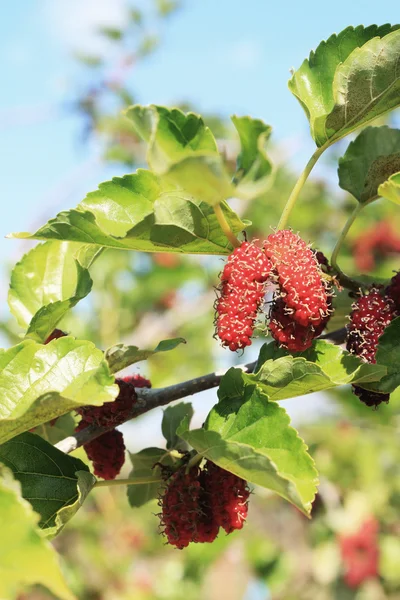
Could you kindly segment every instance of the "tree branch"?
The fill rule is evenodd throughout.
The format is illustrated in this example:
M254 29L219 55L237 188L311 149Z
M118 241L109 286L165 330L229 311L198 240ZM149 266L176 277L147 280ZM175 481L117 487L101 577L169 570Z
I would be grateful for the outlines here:
M203 391L217 387L227 370L212 373L163 388L157 389L151 389L137 388L136 391L138 398L126 420L128 421L141 415L155 408L169 404L175 400L184 398ZM62 440L55 445L57 448L65 453L69 453L113 428L114 427L102 427L91 425L86 428ZM336 344L340 344L344 342L346 335L346 329L344 328L323 335L319 338L331 341ZM250 374L254 369L256 362L252 362L244 365L235 366Z

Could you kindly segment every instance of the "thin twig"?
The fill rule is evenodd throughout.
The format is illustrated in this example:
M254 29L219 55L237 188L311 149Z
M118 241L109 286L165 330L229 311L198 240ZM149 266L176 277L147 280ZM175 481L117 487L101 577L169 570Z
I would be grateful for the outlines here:
M137 399L130 413L127 417L126 421L133 419L155 408L166 405L176 400L184 398L203 391L217 387L227 370L212 373L163 388L155 389L136 388ZM57 443L56 447L65 453L69 453L88 442L98 437L114 427L101 427L94 425L89 425L88 427L79 431ZM336 344L340 344L344 342L346 335L346 329L342 328L319 337L331 341ZM256 362L252 362L244 365L237 365L236 368L240 368L245 372L250 373L255 369Z

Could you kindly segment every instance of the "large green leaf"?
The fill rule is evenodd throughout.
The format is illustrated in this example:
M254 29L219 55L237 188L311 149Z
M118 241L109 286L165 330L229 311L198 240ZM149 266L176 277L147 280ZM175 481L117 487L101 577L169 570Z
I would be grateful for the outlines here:
M323 41L294 74L289 82L289 88L301 103L309 119L312 136L318 146L340 139L361 125L398 106L400 102L399 89L400 81L397 67L400 49L400 31L396 27L387 24L380 27L373 25L366 28L359 26L355 28L349 27L337 35L332 35L327 41Z
M63 577L57 555L48 541L42 538L36 526L39 517L33 512L31 505L20 496L20 484L13 479L10 471L0 464L0 504L1 527L0 562L0 598L5 600L15 598L24 586L35 584L41 584L47 587L58 598L62 600L74 600L75 596L69 591Z
M343 157L339 159L339 186L348 191L361 203L365 203L375 199L379 196L378 189L380 185L388 179L391 175L400 171L400 130L383 127L369 127L363 130L354 141L350 143Z
M0 461L13 471L15 477L21 483L22 496L31 503L33 508L40 516L39 526L48 537L56 535L81 506L96 480L87 467L83 462L62 452L47 442L39 436L29 432L24 432L0 446Z
M206 254L229 254L232 249L224 234L210 205L194 198L186 192L163 182L154 174L145 170L140 170L136 173L101 184L98 191L88 194L84 201L75 209L61 213L33 234L25 233L13 234L11 237L73 241L100 246L149 252L180 252ZM243 230L245 225L224 201L221 208L235 235Z
M0 444L16 435L68 412L73 409L86 404L99 405L112 400L117 396L119 389L110 373L102 352L90 342L76 340L68 336L55 340L44 346L31 340L26 340L6 351L0 351Z
M132 121L137 133L148 143L147 161L153 172L174 183L196 198L213 205L233 195L233 189L213 135L200 116L190 112L186 114L176 108L170 109L156 105L146 106L135 105L126 110L126 116Z
M267 143L271 134L272 128L261 120L252 118L247 116L241 117L233 116L232 121L240 137L241 150L237 160L237 165L236 172L234 176L234 183L236 184L235 195L241 198L248 199L254 198L266 192L271 185L272 181L273 167L267 155L266 150Z
M124 344L118 344L111 347L105 352L105 358L107 361L111 372L115 373L137 362L143 361L157 353L175 349L179 344L187 342L182 338L173 338L175 339L164 340L160 342L154 350L141 350L135 346L128 346Z
M75 257L78 252L80 260L85 259L81 250L88 250L91 254L91 248L65 242L55 242L49 241L34 248L17 263L12 272L8 300L10 308L21 327L28 329L28 336L39 341L44 341L68 310L74 306L91 291L92 281L87 268L83 267Z
M287 412L276 403L268 401L268 397L255 385L242 386L239 390L235 385L236 392L232 396L220 401L211 411L203 428L189 431L187 422L183 422L177 433L190 444L201 454L223 468L257 485L273 490L291 502L306 514L309 514L316 491L317 481L317 473L312 459L307 452L307 446L291 426Z
M147 448L136 454L130 454L133 469L129 476L131 483L127 489L127 493L129 502L132 507L139 507L158 496L159 490L163 483L163 480L160 467L162 463L166 467L171 466L174 461L166 449L152 448Z
M272 342L261 349L255 374L239 372L244 381L250 384L257 383L270 399L277 401L328 389L341 385L351 383L361 384L378 381L386 375L387 370L384 365L371 365L361 362L357 357L352 355L335 345L322 340L316 340L310 349L294 356L283 349L277 348L276 344Z
M378 189L378 194L382 197L388 199L397 204L400 204L400 171L390 177L387 181L381 184Z

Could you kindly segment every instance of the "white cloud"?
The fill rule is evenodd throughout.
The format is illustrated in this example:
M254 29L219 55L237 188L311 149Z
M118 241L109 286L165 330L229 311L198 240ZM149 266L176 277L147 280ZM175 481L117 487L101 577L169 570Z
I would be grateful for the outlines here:
M92 54L102 54L106 52L110 43L105 37L98 34L98 29L105 26L118 28L123 26L126 22L127 17L125 0L45 0L43 5L44 17L53 36L71 50Z

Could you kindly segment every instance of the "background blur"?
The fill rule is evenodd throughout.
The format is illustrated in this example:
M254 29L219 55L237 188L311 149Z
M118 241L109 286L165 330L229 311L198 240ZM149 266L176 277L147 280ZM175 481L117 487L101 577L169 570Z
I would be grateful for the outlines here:
M314 148L302 110L286 88L291 66L296 68L319 42L349 25L395 22L395 1L364 2L362 6L338 0L328 13L322 2L285 3L195 0L20 0L1 5L0 38L2 77L0 104L1 234L0 333L3 346L18 342L20 331L7 312L7 293L10 268L33 244L3 239L9 231L33 231L58 211L74 206L101 182L144 165L144 149L119 111L133 102L175 105L202 113L225 149L228 166L234 160L238 146L227 117L233 113L261 118L275 128L270 153L279 166L274 184L266 196L234 207L256 225L249 232L255 237L265 236L276 223L299 170ZM191 600L202 599L273 600L400 599L400 450L398 445L400 393L393 394L389 405L375 412L363 407L347 388L331 394L315 394L284 403L309 445L321 474L321 489L311 523L278 497L257 489L251 501L249 522L243 531L212 544L177 551L165 546L157 531L156 504L132 510L122 489L98 488L54 544L64 557L67 576L79 599ZM243 358L227 355L213 338L213 289L222 263L219 259L107 251L93 267L94 292L62 322L62 328L76 336L92 340L102 349L122 340L149 349L167 337L184 336L188 345L154 357L139 368L157 388L256 357L264 338L262 333ZM290 225L328 255L354 201L337 188L336 163L349 141L335 146L317 168L294 212ZM368 274L376 281L389 277L399 265L400 221L396 207L379 201L369 208L353 228L341 262L345 271ZM130 452L161 443L161 409L123 427ZM379 561L379 574L361 585L352 585L346 576L349 565L367 560L361 541L372 527ZM200 426L215 400L214 391L194 397L195 423ZM55 442L73 429L72 417L66 417L41 432ZM344 293L338 295L332 330L344 325L352 300ZM31 600L50 599L49 594L38 588L22 597ZM398 124L398 115L393 114L388 124Z

